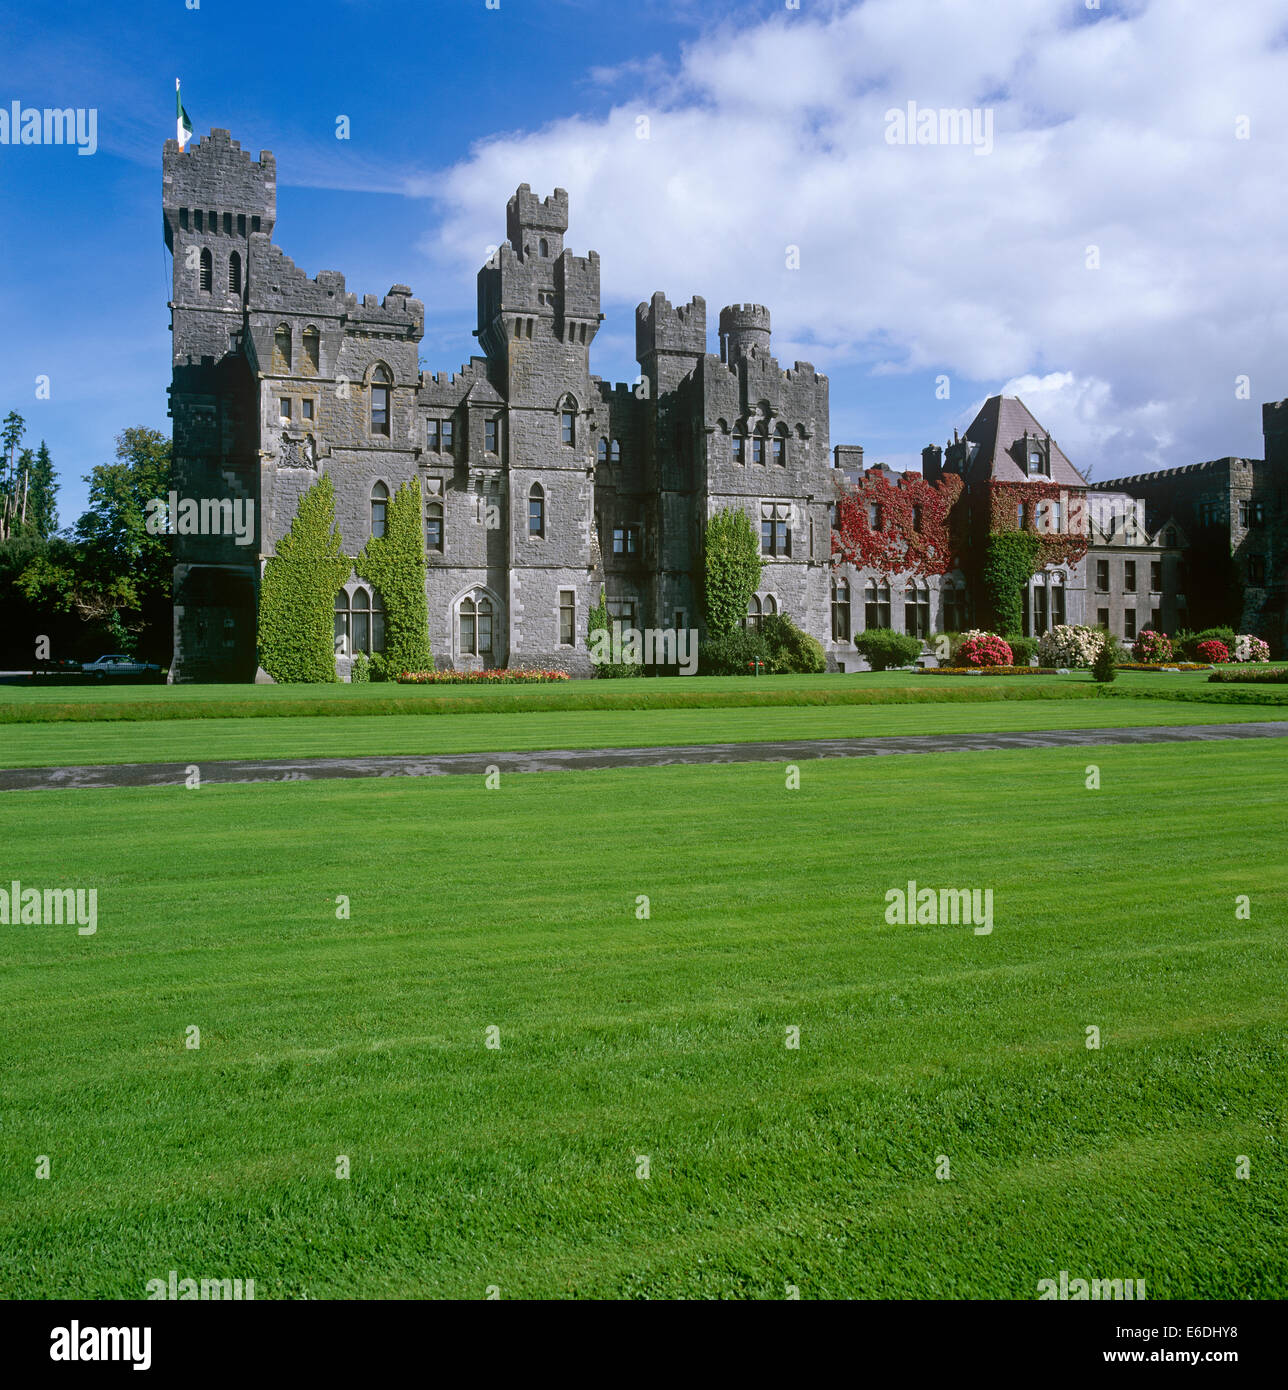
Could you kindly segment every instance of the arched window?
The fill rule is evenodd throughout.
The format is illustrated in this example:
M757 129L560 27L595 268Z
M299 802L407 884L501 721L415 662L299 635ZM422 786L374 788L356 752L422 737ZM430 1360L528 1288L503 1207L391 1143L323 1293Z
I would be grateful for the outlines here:
M620 443L617 439L613 439L611 443L611 461L615 464L621 463L621 450Z
M458 613L458 648L461 655L471 655L491 659L493 651L493 609L490 599L485 595L476 593L466 596L460 603Z
M848 582L845 578L837 577L832 580L831 591L832 617L832 636L834 641L846 642L850 640L851 627L850 620L850 591Z
M550 253L548 240L544 238L539 239L539 253L541 257L548 258Z
M766 595L763 601L763 611L765 616L769 616L776 615L777 611L776 597L772 595Z
M381 364L372 371L370 426L372 433L388 436L390 432L390 390L392 379L388 369Z
M303 366L306 373L313 374L318 372L320 364L320 332L316 327L308 326L303 333Z
M347 657L360 652L383 651L385 642L383 603L378 593L359 585L351 597L343 589L336 595L334 627L336 653Z
M284 373L291 371L292 355L292 337L290 327L286 324L281 324L274 333L273 365L274 371L278 373Z
M239 294L241 290L241 258L238 252L234 251L230 254L228 266L227 288L230 293Z
M606 463L608 459L608 441L604 438L600 438L597 447L597 461L600 463Z
M211 292L213 279L213 264L211 251L206 247L200 252L199 269L199 287L202 292Z
M785 423L780 422L776 429L775 435L771 441L771 458L773 463L777 465L786 465L786 441L788 430Z
M1066 624L1065 581L1063 573L1055 570L1050 577L1050 619L1052 627Z
M868 580L865 585L865 629L889 628L891 619L891 591L888 582L883 580L880 586L873 580Z
M426 541L427 551L442 554L444 549L444 528L443 521L444 517L443 504L437 501L432 501L427 504L426 511Z
M576 402L567 397L560 407L560 420L561 440L564 445L575 446L576 440Z
M743 627L748 630L760 631L763 617L761 603L759 596L753 594L749 601L747 616L743 619Z
M381 482L377 481L373 486L370 499L371 513L371 538L379 538L386 535L388 502L389 495L388 488Z
M910 579L905 587L905 631L908 636L928 638L930 625L930 598L928 585L923 582L917 583Z
M545 516L544 491L540 483L534 483L530 489L528 508L528 531L530 536L545 537Z

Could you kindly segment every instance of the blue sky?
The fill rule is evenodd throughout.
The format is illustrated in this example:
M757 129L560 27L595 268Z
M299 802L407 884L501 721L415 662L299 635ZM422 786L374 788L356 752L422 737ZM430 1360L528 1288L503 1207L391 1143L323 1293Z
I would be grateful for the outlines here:
M1020 394L1078 464L1100 478L1232 453L1260 456L1260 402L1288 394L1281 164L1288 94L1283 21L1273 0L1238 5L1067 0L800 0L655 0L403 0L262 4L225 0L23 6L0 2L0 104L97 108L98 151L0 144L0 410L17 409L55 454L64 525L84 507L83 473L111 456L115 433L136 422L167 429L169 271L160 230L160 148L172 131L175 75L198 135L222 125L248 150L273 149L279 168L277 243L308 273L337 268L360 295L408 282L427 305L424 356L432 370L454 369L474 351L474 271L504 234L504 202L519 181L571 191L570 247L601 252L605 314L592 368L610 380L634 379L633 306L660 288L674 301L705 295L712 348L719 305L750 300L770 305L780 360L808 359L831 378L832 441L863 443L869 460L915 465L921 446L965 425L988 393ZM989 112L989 150L892 144L889 114L907 106ZM50 400L35 399L37 376L50 377ZM350 118L351 139L334 138L339 115Z

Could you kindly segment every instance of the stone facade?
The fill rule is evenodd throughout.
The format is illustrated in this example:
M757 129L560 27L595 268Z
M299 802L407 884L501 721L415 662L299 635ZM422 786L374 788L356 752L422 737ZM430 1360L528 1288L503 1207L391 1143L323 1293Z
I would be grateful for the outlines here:
M806 362L784 368L771 353L771 313L759 304L730 305L718 313L718 353L709 352L706 302L672 305L660 291L636 310L637 383L609 385L590 371L590 351L601 322L599 256L567 250L568 196L562 189L543 199L522 184L506 206L506 240L478 273L477 338L482 352L454 373L419 370L425 308L405 284L359 299L335 270L308 277L274 243L277 168L269 151L254 160L222 129L184 150L167 140L163 157L164 231L173 258L171 411L178 495L253 505L256 525L249 546L224 533L175 536L173 679L246 681L256 674L256 609L263 567L294 519L301 495L324 473L332 480L343 550L354 557L382 526L388 500L402 483L418 477L424 499L429 637L439 667L542 666L588 675L587 614L604 590L611 613L635 628L701 628L700 551L707 518L723 507L743 508L761 538L766 568L748 617L785 612L824 643L832 667L861 668L852 637L874 622L927 635L974 624L979 587L967 553L948 574L923 580L833 563L831 511L840 487L864 486L863 449L829 442L829 381ZM1225 460L1092 488L1015 398L991 397L963 438L922 451L926 481L958 473L972 551L983 552L991 483L1028 476L1029 457L1041 457L1044 479L1083 497L1139 502L1148 515L1147 537L1094 528L1086 558L1036 575L1027 601L1026 630L1105 617L1113 628L1184 625L1210 578L1212 560L1195 561L1195 532L1217 537L1242 569L1246 629L1284 638L1283 471L1288 459L1288 402L1266 407L1267 461ZM336 601L338 670L346 676L354 649L380 649L381 598L353 574Z

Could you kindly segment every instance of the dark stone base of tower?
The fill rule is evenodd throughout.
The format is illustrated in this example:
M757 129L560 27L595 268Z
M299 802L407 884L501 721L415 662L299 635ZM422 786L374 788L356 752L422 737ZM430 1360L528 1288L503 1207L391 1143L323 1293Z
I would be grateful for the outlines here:
M254 161L221 129L183 151L168 140L163 157L164 238L173 255L171 406L176 493L217 508L252 507L253 527L245 537L216 529L176 535L173 680L252 681L256 671L256 603L264 565L291 524L300 498L323 472L331 478L344 551L354 557L383 522L387 500L406 479L419 478L424 501L429 637L439 667L543 666L588 675L587 616L603 588L612 615L634 628L701 628L700 546L708 517L724 507L743 508L764 540L765 571L748 620L783 611L825 644L832 667L859 668L852 637L876 622L918 632L970 625L975 607L972 576L957 570L921 585L833 563L830 511L841 478L864 482L861 448L829 445L829 381L806 362L784 368L772 355L769 310L748 303L719 311L719 354L708 353L705 301L674 306L659 292L636 310L638 383L611 386L590 372L590 350L601 323L598 256L565 250L569 200L561 189L543 201L524 184L507 203L507 239L478 274L478 355L454 373L419 371L424 307L403 284L360 300L334 270L309 278L273 244L277 176L270 152ZM1158 528L1146 566L1160 589L1142 594L1113 535L1095 536L1087 559L1040 577L1025 621L1037 631L1059 611L1066 620L1137 626L1182 620L1215 577L1181 561L1199 531L1215 537L1207 492L1220 495L1227 557L1244 595L1245 627L1283 643L1284 403L1266 409L1267 460L1210 464L1212 489L1172 490L1178 471L1121 480L1107 489L1143 499ZM1020 403L992 397L954 454L928 449L927 474L959 466L968 487L1002 477L1044 432ZM379 648L379 596L354 574L336 599L337 668L346 677L354 650ZM1088 485L1046 435L1074 492Z

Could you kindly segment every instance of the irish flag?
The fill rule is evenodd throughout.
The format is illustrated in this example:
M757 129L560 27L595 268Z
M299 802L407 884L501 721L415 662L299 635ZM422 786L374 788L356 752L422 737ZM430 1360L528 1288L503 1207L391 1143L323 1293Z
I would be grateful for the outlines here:
M192 125L187 113L182 104L180 94L180 80L176 77L176 106L177 128L177 141L181 151L192 135Z

